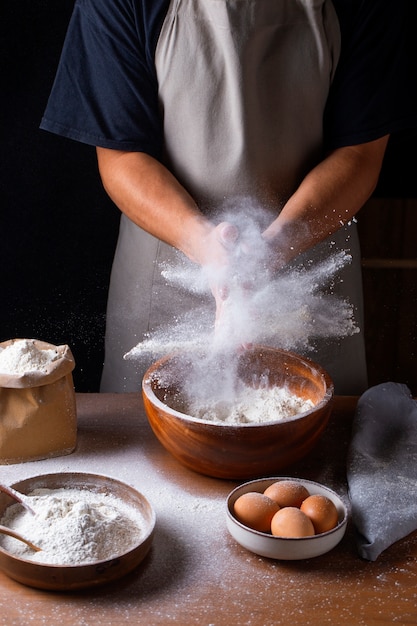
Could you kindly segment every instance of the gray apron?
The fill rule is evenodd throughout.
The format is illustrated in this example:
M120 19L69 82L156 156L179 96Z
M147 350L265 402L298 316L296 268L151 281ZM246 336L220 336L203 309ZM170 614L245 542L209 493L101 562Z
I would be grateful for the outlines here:
M172 0L162 27L155 56L164 129L166 164L196 200L201 210L214 219L229 201L238 198L271 211L270 221L307 173L321 157L323 111L340 52L340 29L331 0ZM208 297L214 313L214 299L210 296L194 294L167 282L161 274L160 263L178 263L178 252L143 231L122 215L109 292L106 335L106 352L101 391L127 392L140 390L141 379L149 361L124 360L123 356L144 338L144 334L174 322L179 312L205 310ZM339 341L326 341L311 356L328 370L335 382L337 394L360 393L367 387L363 335L355 335ZM358 320L362 320L360 255L356 231L353 225L333 235L334 247L351 250L354 262L343 270L342 293L356 307ZM308 253L307 259L328 255L329 245L327 241Z

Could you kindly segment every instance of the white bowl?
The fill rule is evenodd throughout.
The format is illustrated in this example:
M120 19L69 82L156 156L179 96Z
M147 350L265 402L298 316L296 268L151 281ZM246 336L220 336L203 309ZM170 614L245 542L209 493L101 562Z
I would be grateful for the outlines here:
M227 498L227 514L226 519L227 527L231 535L241 546L258 555L274 559L285 560L299 560L313 558L329 552L342 540L346 530L348 515L347 509L340 497L328 487L312 481L297 478L279 477L248 481L234 489ZM289 480L298 482L305 486L311 495L318 494L326 496L333 501L338 511L338 525L330 531L312 536L299 538L285 538L254 530L239 522L233 514L234 504L238 497L248 492L263 492L269 485L280 480Z

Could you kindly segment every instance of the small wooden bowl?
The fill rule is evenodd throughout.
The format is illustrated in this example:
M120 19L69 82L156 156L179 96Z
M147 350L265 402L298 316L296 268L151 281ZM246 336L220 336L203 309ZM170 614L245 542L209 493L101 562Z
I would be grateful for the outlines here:
M244 352L239 361L238 375L247 385L251 385L254 377L261 377L266 371L270 386L286 387L293 393L304 399L311 399L315 407L295 416L259 424L229 424L206 421L180 412L170 407L170 397L178 395L187 383L187 356L179 354L168 355L154 363L145 374L142 385L144 405L149 422L156 436L164 447L185 466L197 472L218 478L231 479L247 479L272 475L305 456L314 446L326 426L330 415L334 391L333 382L325 370L317 364L294 353L268 347L256 346L252 349ZM188 359L191 368L192 359Z
M107 560L78 565L51 565L20 558L0 547L0 569L11 578L23 584L40 589L55 590L73 590L96 586L116 580L135 569L148 553L153 539L156 517L153 508L142 494L126 484L115 479L97 474L77 473L58 473L37 476L23 480L12 485L19 492L27 494L38 488L56 489L60 488L85 489L98 493L110 493L137 511L143 520L145 525L139 542L126 552ZM16 502L7 495L0 492L0 518L8 507Z

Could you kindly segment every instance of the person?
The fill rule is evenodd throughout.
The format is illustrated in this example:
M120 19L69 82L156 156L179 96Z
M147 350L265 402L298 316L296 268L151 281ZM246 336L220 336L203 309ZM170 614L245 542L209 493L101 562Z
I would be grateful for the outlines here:
M197 311L206 296L167 282L158 268L176 262L178 252L197 266L209 269L211 296L218 322L230 292L228 269L240 235L238 208L242 206L259 220L260 240L267 247L262 266L271 276L290 263L312 263L339 250L349 250L353 262L343 268L335 292L350 299L361 327L363 318L360 252L355 217L377 185L387 143L391 134L416 125L416 114L409 96L403 35L407 7L404 1L372 0L76 0L55 79L40 128L96 146L99 170L105 190L122 212L109 289L104 363L101 391L138 391L146 365L122 357L150 331L175 319L180 312ZM329 371L338 394L359 394L368 387L363 332L335 340L319 340L312 357ZM223 219L224 206L236 214L236 218ZM254 250L245 250L248 267Z

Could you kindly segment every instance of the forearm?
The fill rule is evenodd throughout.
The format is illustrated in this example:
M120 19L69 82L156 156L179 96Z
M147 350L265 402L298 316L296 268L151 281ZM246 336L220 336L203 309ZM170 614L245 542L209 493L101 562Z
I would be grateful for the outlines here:
M200 212L193 199L165 167L146 153L126 152L97 148L98 165L104 188L120 210L135 223L149 233L180 250L192 260L201 264L205 263L204 252L207 246L203 243L210 235L214 227Z
M351 221L373 192L377 184L388 137L384 137L376 141L335 150L309 173L285 205L277 218L262 235L269 242L274 252L278 256L277 265L282 266L296 256L333 234L343 225Z

